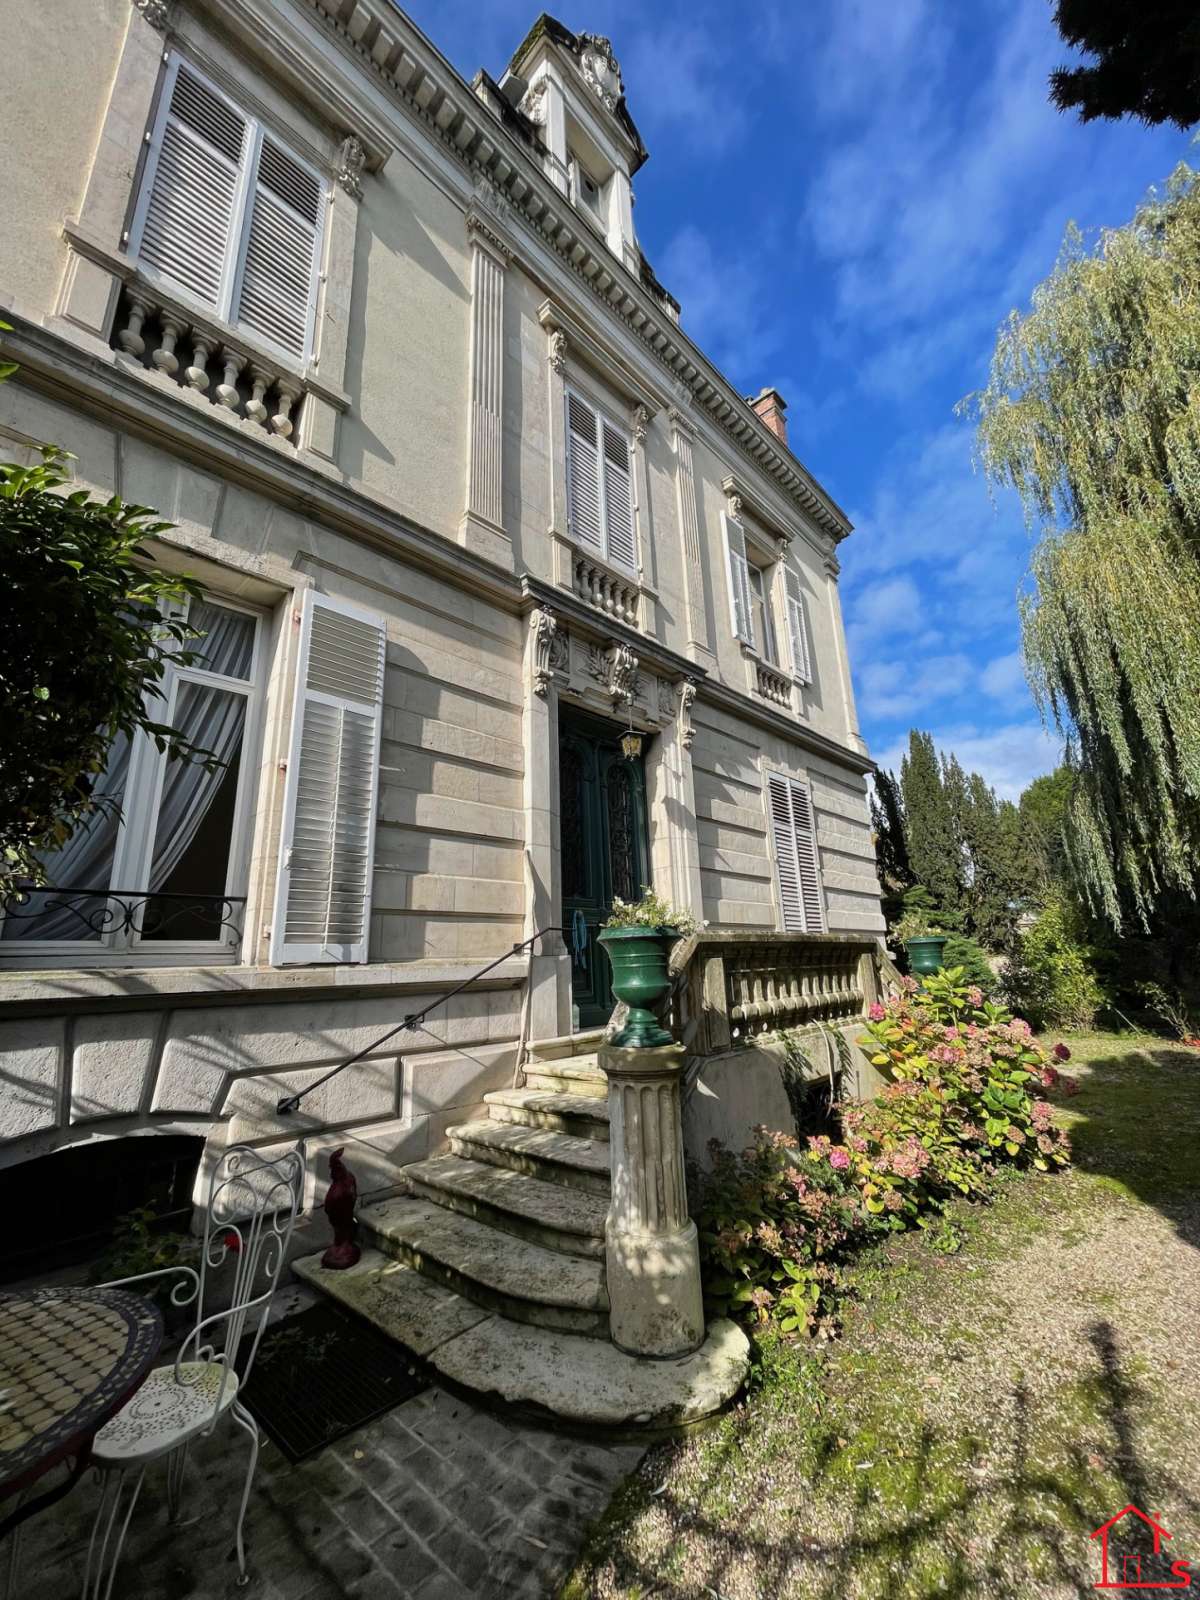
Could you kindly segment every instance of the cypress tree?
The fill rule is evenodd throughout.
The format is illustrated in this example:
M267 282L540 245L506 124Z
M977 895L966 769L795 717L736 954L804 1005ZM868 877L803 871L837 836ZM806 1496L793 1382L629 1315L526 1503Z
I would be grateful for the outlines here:
M914 729L910 732L909 749L901 764L901 787L909 861L914 878L929 890L941 910L951 912L959 910L962 891L962 865L954 816L931 735Z

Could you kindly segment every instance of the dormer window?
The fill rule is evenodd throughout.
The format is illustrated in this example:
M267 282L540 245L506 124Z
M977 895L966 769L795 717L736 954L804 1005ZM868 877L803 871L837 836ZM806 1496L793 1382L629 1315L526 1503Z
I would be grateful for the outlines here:
M572 155L570 165L572 185L572 198L577 207L583 208L597 225L603 228L604 224L603 207L603 191L601 185L590 173L577 156Z

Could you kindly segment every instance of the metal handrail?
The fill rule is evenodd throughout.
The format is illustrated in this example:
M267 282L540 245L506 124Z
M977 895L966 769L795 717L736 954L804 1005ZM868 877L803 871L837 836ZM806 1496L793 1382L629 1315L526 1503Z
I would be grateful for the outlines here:
M409 1014L398 1024L367 1046L331 1069L311 1084L293 1094L281 1097L275 1110L279 1116L287 1116L297 1109L304 1097L329 1081L348 1067L362 1060L399 1033L408 1030L416 1030L433 1011L476 983L512 956L520 953L551 934L565 936L565 928L557 925L541 930L518 944L452 989L439 996L418 1013Z

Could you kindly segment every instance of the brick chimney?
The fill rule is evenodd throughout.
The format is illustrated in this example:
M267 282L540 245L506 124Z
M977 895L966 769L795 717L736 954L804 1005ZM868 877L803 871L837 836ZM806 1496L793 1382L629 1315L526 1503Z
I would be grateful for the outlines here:
M772 388L764 388L756 398L750 399L749 403L756 413L783 444L787 444L787 424L785 415L786 403L778 391Z

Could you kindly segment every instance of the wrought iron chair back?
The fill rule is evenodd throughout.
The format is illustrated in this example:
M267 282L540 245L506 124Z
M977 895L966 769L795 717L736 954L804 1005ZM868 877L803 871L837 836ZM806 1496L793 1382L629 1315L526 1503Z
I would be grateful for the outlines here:
M196 1322L179 1347L174 1366L175 1382L189 1386L203 1380L195 1363L217 1363L232 1372L247 1336L251 1339L249 1355L241 1365L240 1382L245 1382L253 1365L303 1198L304 1159L298 1150L268 1159L248 1146L234 1145L225 1151L209 1177L199 1268L181 1265L114 1281L108 1287L125 1286L171 1276L179 1278L169 1298L175 1306L196 1305ZM207 1310L215 1292L214 1276L232 1258L235 1267L228 1303L217 1310ZM228 1381L224 1374L213 1396L213 1423L221 1415Z

